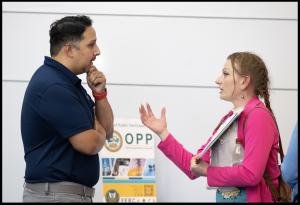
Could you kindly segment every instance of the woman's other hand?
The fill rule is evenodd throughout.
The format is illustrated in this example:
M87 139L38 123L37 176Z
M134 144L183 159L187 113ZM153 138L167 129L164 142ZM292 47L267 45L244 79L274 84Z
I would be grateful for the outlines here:
M209 164L204 161L197 158L197 156L193 156L191 159L190 163L190 167L191 171L193 174L193 175L198 176L206 176L207 174L207 169L209 165Z

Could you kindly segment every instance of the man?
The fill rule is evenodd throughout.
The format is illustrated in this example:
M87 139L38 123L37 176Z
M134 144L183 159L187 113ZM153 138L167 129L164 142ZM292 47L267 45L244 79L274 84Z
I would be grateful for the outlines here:
M92 20L86 16L68 16L52 23L50 30L50 50L51 58L46 56L43 64L33 75L28 85L23 102L21 118L21 126L22 138L24 146L26 166L23 198L23 202L91 202L94 195L94 185L99 181L99 160L98 153L102 148L107 138L113 135L113 115L111 107L106 97L106 79L103 73L97 70L93 63L100 51L96 43L97 39L95 30L92 26ZM87 81L95 99L95 104L81 84L81 80L76 75L86 73Z

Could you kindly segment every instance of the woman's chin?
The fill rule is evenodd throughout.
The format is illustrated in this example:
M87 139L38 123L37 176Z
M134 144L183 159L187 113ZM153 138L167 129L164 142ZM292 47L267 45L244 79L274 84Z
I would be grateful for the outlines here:
M231 101L229 99L222 95L221 95L218 97L222 100L227 101Z

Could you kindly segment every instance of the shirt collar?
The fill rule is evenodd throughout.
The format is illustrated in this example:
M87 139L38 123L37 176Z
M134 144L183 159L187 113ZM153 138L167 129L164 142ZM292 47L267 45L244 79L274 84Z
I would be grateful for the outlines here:
M257 97L259 96L253 96L247 103L245 106L245 109L243 110L247 111L259 104L263 102Z
M54 59L47 56L45 56L44 64L59 71L72 82L72 84L76 85L81 83L81 79L79 78L72 72L62 64Z

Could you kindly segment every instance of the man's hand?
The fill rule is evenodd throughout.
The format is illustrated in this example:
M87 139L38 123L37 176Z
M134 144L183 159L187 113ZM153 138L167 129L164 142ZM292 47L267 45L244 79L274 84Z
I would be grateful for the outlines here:
M93 64L88 71L87 74L87 81L88 85L91 89L93 91L97 93L100 93L105 90L106 84L106 78L104 74L100 71L98 71L96 67Z

